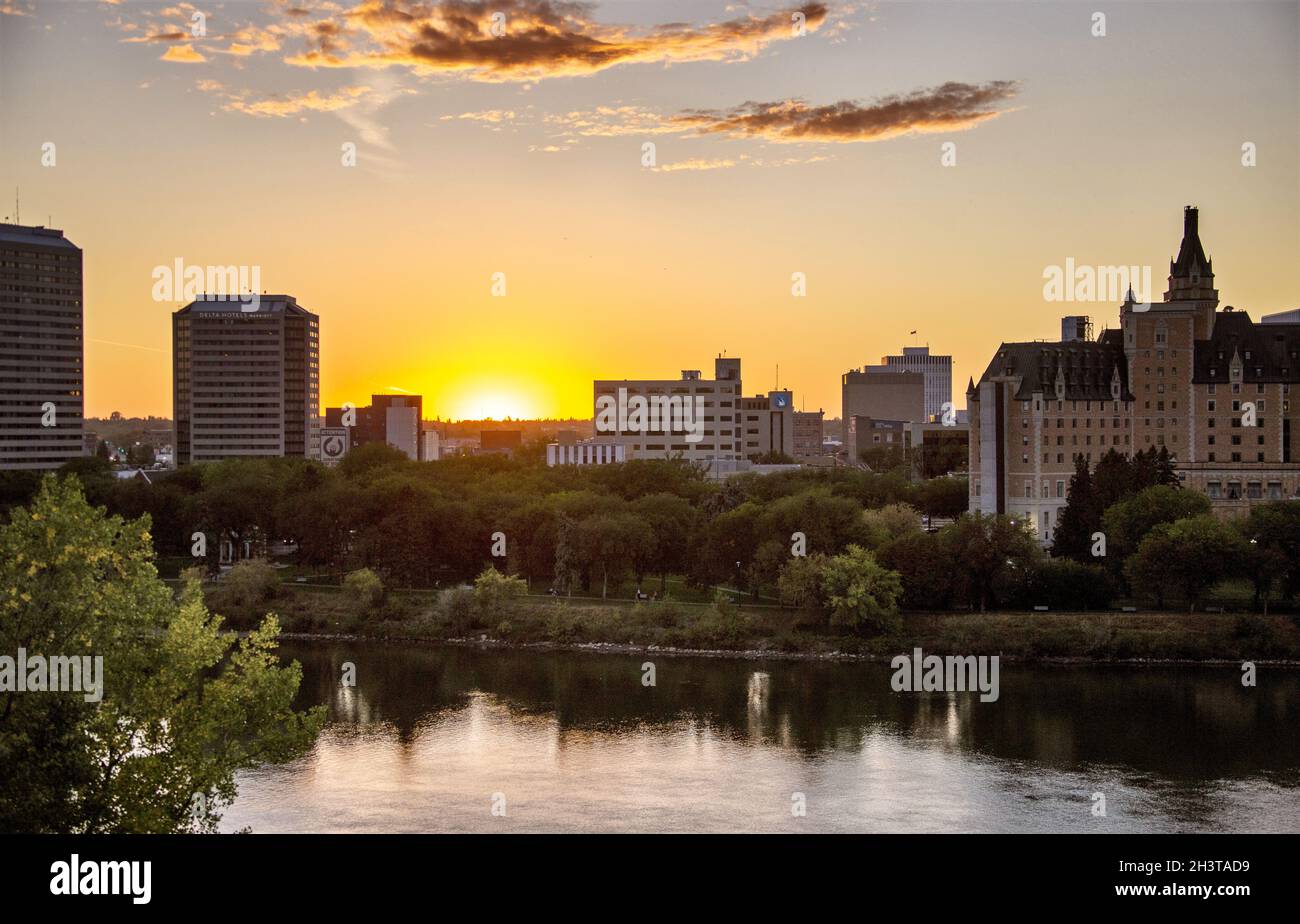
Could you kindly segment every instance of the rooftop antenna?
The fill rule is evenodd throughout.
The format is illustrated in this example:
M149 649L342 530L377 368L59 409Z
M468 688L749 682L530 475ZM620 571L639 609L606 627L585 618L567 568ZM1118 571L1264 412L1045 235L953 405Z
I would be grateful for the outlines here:
M779 391L779 362L775 368L775 376L776 378L774 391L775 390Z
M21 224L20 214L19 193L19 189L16 185L15 190L15 224Z

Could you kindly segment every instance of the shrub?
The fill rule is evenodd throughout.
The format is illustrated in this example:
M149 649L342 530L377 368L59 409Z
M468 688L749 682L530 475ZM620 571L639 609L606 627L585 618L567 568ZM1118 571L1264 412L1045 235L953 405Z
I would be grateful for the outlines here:
M363 568L347 575L343 585L345 593L350 600L368 609L377 606L384 599L385 589L383 583L376 573L368 568Z
M476 579L474 583L473 596L476 603L487 614L496 614L507 601L523 596L527 593L527 583L519 577L504 574L492 567L487 567Z
M444 592L439 604L453 636L462 636L475 626L477 615L474 590L464 587L458 587Z
M225 605L245 609L269 602L275 598L280 588L280 581L274 567L265 559L250 559L237 563L222 579L220 598Z

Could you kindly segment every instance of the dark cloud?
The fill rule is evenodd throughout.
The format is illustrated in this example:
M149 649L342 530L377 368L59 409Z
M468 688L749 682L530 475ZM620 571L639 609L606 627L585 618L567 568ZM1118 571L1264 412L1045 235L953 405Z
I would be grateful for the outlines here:
M795 14L801 14L803 31L815 31L829 16L825 3L813 2L763 16L748 15L721 22L701 25L672 23L645 30L596 22L590 4L547 0L432 0L423 3L398 0L366 0L341 13L342 32L309 37L308 50L289 59L290 63L311 67L372 67L407 66L424 72L470 71L485 79L518 80L591 73L622 63L712 60L723 60L755 54L769 43L796 37Z
M909 133L964 130L1007 111L1003 104L1015 97L1020 86L1017 81L1001 80L978 84L952 82L904 95L887 96L867 104L845 101L814 107L799 99L763 103L748 102L728 110L689 110L671 118L672 123L702 134L722 134L784 142L870 142Z

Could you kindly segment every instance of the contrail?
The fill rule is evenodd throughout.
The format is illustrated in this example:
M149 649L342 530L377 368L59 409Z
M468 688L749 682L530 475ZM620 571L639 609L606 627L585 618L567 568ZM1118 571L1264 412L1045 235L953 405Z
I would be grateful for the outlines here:
M167 353L168 351L164 349L135 344L123 343L93 338L86 338L87 342L90 342L129 348L144 350L161 353Z

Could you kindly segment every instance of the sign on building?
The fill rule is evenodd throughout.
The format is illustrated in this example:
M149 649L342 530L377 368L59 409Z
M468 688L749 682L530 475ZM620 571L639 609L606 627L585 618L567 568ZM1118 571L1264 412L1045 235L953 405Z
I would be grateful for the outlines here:
M324 428L319 429L320 443L320 458L323 463L330 466L337 465L342 458L347 454L349 447L349 429L344 427Z

